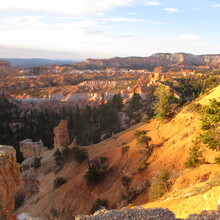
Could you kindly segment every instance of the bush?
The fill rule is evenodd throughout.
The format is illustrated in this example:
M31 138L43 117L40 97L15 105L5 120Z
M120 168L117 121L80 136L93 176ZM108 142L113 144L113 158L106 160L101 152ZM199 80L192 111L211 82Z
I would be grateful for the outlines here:
M134 133L134 137L137 138L142 135L145 135L146 133L146 131L142 130L136 130Z
M73 158L77 163L81 163L85 160L88 159L88 155L87 150L83 148L81 149L78 147L74 147L73 149L72 147Z
M25 196L22 194L17 194L15 197L15 208L14 209L16 210L23 205L25 200Z
M168 192L170 188L170 182L169 184L170 175L169 171L165 169L161 171L158 177L158 179L160 183L166 192Z
M191 112L198 112L202 109L202 105L198 103L192 102L193 103L189 104L186 110L186 111Z
M127 187L131 181L131 177L125 176L124 175L121 179L121 181L124 187Z
M107 210L108 206L108 200L106 199L99 199L101 198L97 199L90 210L91 215L92 214L97 211L103 208L106 208Z
M186 162L185 163L185 167L188 168L193 168L197 167L203 163L204 161L204 157L202 156L202 152L200 150L200 146L199 148L198 143L195 143L193 147L191 147L189 152L189 156Z
M151 141L151 137L147 136L146 135L146 131L140 130L136 130L134 134L135 139L137 140L138 144L147 144L145 145L149 146L149 142Z
M56 177L54 180L54 189L57 189L58 188L67 182L67 180L65 178L61 177Z
M220 156L216 157L215 158L215 163L219 164L220 166Z
M101 157L100 159L100 163L103 165L104 164L108 161L108 158L104 157Z
M39 157L35 157L33 163L30 165L36 169L40 167L41 165L41 161L42 157L37 158Z
M94 185L101 181L103 179L104 175L104 173L99 171L100 170L94 167L90 167L87 171L84 177L88 185Z
M124 156L128 151L130 147L131 146L126 145L128 146L123 146L121 149L121 155Z
M68 159L67 158L70 153L70 149L68 147L64 147L62 150L62 156L64 159Z
M60 151L59 150L58 148L55 153L53 155L55 160L55 164L59 166L63 163L63 157Z

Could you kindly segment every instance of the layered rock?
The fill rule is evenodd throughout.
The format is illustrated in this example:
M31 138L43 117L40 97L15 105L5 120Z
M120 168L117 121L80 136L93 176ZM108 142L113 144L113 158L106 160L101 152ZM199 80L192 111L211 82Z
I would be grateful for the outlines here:
M20 170L20 166L16 161L16 152L14 148L10 146L0 145L0 219L7 220L15 219L13 218L12 212L14 208L14 197L17 192L22 188L22 180Z
M153 56L145 57L127 57L125 58L117 57L109 59L88 59L84 62L79 63L74 65L82 68L99 69L107 68L111 68L115 67L120 68L126 68L139 69L146 68L150 70L152 70L156 67L161 67L176 66L181 65L188 66L219 65L220 63L220 55L195 55L187 53L158 53L156 54L151 55Z
M67 126L67 120L61 120L61 121L58 126L54 128L54 147L59 148L59 147L68 146L66 145L70 144L70 140Z
M176 218L174 213L167 209L159 208L149 209L145 209L141 207L137 207L133 209L131 209L125 208L119 211L120 210L109 210L103 209L97 212L90 216L86 215L79 215L75 217L75 220L103 220L101 219L110 220L114 219L117 220L131 219L134 220L184 220L182 219ZM185 220L206 220L204 219L211 220L215 220L220 219L220 213L216 211L203 211L199 214L195 214L189 215L189 217Z
M45 152L49 149L48 148L44 146L42 141L41 140L37 142L33 142L31 139L27 139L20 142L20 150L23 155L24 159L26 159L32 157L39 157Z

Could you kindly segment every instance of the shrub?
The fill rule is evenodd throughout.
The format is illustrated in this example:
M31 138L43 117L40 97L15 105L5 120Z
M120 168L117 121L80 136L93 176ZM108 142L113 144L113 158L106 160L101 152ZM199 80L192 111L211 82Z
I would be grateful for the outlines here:
M106 199L102 199L98 198L95 202L90 210L91 215L92 214L97 211L103 208L108 208L108 200Z
M100 163L103 165L104 164L108 161L108 158L104 157L101 157L100 159Z
M193 102L189 104L186 110L186 111L191 112L198 112L202 109L202 105L198 103Z
M54 180L54 189L57 189L58 188L67 182L67 180L65 178L61 177L56 177Z
M124 187L127 187L131 181L131 177L125 176L124 175L121 179L121 181Z
M136 130L134 133L134 137L137 138L142 135L145 135L146 133L146 131L142 130Z
M91 167L87 170L87 171L84 177L88 185L94 185L102 180L104 176L104 173L100 172L97 168Z
M126 145L128 146L123 146L121 149L121 153L123 157L128 151L130 147L131 146Z
M72 147L73 158L77 163L81 163L85 160L88 159L88 155L87 150L83 148L81 149L78 147L74 147L73 149Z
M220 166L220 156L216 157L215 158L215 163L219 164Z
M70 153L70 149L68 147L64 147L62 150L62 156L64 159L68 159L67 158Z
M30 165L36 169L40 167L41 165L41 161L42 157L37 158L39 157L35 157L33 163Z
M15 198L15 209L14 207L15 210L22 206L24 203L25 199L25 195L20 193L16 195Z
M59 150L58 148L55 153L53 155L55 160L55 164L59 166L60 165L63 163L63 157L60 151Z
M170 188L170 182L169 184L170 175L169 171L165 169L161 171L158 177L158 179L160 183L166 192L168 192Z
M198 143L195 143L193 147L191 147L189 152L189 156L186 162L185 163L185 167L188 168L198 167L200 165L204 162L204 157L202 156L202 152L200 150L200 146L199 148Z
M147 144L145 145L149 146L149 142L151 141L151 137L147 136L146 135L146 131L140 130L136 130L134 134L135 139L136 139L139 144Z
M59 213L53 206L50 210L50 214L53 218L57 218L59 215Z

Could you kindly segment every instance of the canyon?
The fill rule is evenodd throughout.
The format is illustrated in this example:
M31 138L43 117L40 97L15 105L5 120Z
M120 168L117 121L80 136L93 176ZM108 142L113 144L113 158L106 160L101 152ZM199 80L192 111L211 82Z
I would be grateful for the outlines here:
M56 149L44 153L42 159L42 166L38 168L37 175L39 182L39 192L34 194L26 200L24 205L17 210L16 213L27 213L34 217L49 218L52 209L64 217L72 218L76 215L81 214L88 214L95 201L99 198L107 199L109 203L109 207L113 209L120 209L125 206L129 206L129 202L121 195L127 195L132 192L138 193L133 197L131 206L142 206L146 208L151 208L158 207L168 208L175 214L176 218L187 218L189 214L195 213L199 213L203 210L216 210L219 196L219 166L214 161L216 152L203 146L203 154L206 162L198 167L191 169L185 169L184 164L194 141L201 132L200 123L200 115L196 112L188 111L188 106L185 106L175 117L166 123L162 123L154 118L147 123L140 123L105 140L97 144L80 148L87 149L90 161L94 161L98 158L106 158L106 164L107 168L105 178L99 183L91 186L86 184L84 176L88 169L88 161L85 161L80 164L73 162L71 158L68 159L61 170L56 171L53 155ZM168 170L171 174L173 183L171 190L162 197L152 202L150 199L148 181L156 181L158 174L164 169ZM139 152L141 148L134 136L136 130L147 131L147 135L151 138L150 145L154 150L146 160L142 158L143 155ZM220 101L220 87L218 86L208 94L198 98L195 102L201 105L207 105L210 99L215 98ZM62 176L67 182L57 189L53 189L53 182L55 178ZM132 178L127 186L123 186L121 180L124 175ZM129 146L129 150L122 155L122 150L125 146ZM69 148L74 149L76 144L70 144ZM143 165L147 162L147 166Z

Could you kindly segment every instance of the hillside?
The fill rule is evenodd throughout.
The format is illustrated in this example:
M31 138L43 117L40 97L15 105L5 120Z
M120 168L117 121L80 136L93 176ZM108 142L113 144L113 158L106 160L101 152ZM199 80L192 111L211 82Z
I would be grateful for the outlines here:
M145 68L151 70L155 68L156 67L164 67L168 68L175 67L181 67L179 66L190 68L194 68L198 66L203 66L205 65L210 66L219 65L220 63L220 55L196 55L185 53L176 53L172 54L170 53L158 53L152 55L148 57L125 57L127 58L116 57L108 59L88 59L84 62L73 65L76 67L84 69L102 69L115 67L118 68L123 68L140 69Z
M47 65L51 65L55 64L58 65L69 64L79 62L78 60L55 60L47 59L33 58L29 59L15 58L0 58L1 59L10 63L14 66L25 68L33 67L36 66Z
M50 214L51 207L64 216L71 217L77 214L88 214L92 206L97 198L107 199L109 202L109 207L114 209L126 206L130 201L134 205L144 205L146 207L168 207L175 213L177 217L185 217L192 213L199 212L205 209L216 209L219 192L219 182L218 176L219 166L213 162L217 152L204 148L204 155L207 163L195 169L185 169L184 164L188 156L192 141L201 133L199 118L199 113L187 111L187 107L184 107L173 119L166 123L162 123L156 120L152 120L148 123L144 124L139 124L108 139L100 143L91 146L85 147L88 151L89 155L89 159L103 157L108 157L105 178L99 183L92 186L88 186L85 181L84 176L88 168L87 161L79 165L70 158L61 170L56 172L53 155L56 149L47 152L43 155L42 166L36 170L36 175L38 176L39 192L30 197L25 203L16 213L26 212L35 217L42 217L47 218ZM148 203L149 199L149 195L148 182L153 181L163 169L167 169L172 175L173 185L170 192L165 195L162 199L153 203ZM147 161L140 152L141 148L134 138L134 133L136 129L147 131L147 135L152 139L150 143L153 147L153 151ZM215 98L220 100L220 85L207 95L196 100L203 105L208 103L209 98ZM58 176L66 177L67 182L59 188L54 190L53 185L53 179ZM131 182L124 187L121 181L122 176L130 176ZM122 150L126 145L130 146L123 156ZM127 200L122 199L123 195L127 195ZM215 180L217 184L210 184ZM135 190L135 196L131 195ZM197 205L199 200L200 205ZM129 201L129 194L131 198Z

